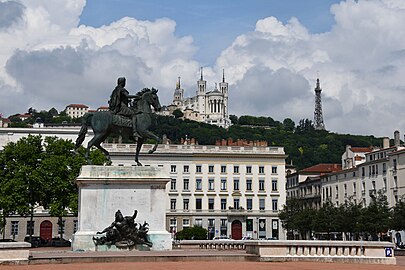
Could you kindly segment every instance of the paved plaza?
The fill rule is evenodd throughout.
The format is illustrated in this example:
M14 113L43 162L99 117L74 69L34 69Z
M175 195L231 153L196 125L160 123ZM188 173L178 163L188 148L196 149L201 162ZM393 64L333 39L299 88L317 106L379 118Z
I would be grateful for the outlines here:
M315 269L329 270L401 270L405 269L405 265L380 265L358 264L317 263L301 262L276 263L260 262L214 262L200 261L198 262L156 262L144 263L138 262L130 263L126 262L120 263L89 263L67 264L37 265L7 266L0 266L0 270L42 270L46 269L59 270L82 270L80 269L93 270L175 270L212 270L216 269L225 270L267 270L271 269L278 270L317 270Z
M178 261L167 261L167 257L174 252L134 252L134 256L139 256L156 257L154 262L106 262L51 264L21 265L0 265L0 270L44 270L48 269L57 270L77 270L81 269L90 270L188 270L212 270L216 269L223 270L267 270L271 269L278 270L318 270L316 269L328 270L405 270L405 256L397 256L397 265L365 264L331 263L295 262L259 262L237 261L231 254L242 257L244 256L244 251L236 251L230 252L177 250L174 253L182 253L183 259L177 258ZM36 249L31 249L31 256L37 258L53 258L66 256L73 257L83 257L89 255L89 253L84 254L76 252L72 253L66 248L40 248ZM106 255L98 252L91 252L90 256L95 258ZM115 252L110 254L111 258L118 257L126 253ZM227 261L214 261L219 257ZM205 259L198 258L198 255L205 255Z

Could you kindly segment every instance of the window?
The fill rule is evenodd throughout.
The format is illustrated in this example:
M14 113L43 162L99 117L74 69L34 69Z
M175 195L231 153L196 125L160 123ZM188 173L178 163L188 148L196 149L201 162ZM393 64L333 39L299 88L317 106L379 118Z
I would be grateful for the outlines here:
M221 190L227 190L227 180L223 178L222 180L221 178Z
M233 169L234 167L234 174L239 174L239 167L240 166L234 165Z
M393 170L397 170L397 160L395 159L393 159Z
M353 186L353 195L356 195L356 184L354 181Z
M210 227L214 227L215 225L215 219L208 219L208 226Z
M73 223L73 233L76 233L78 230L78 220L74 220Z
M387 180L384 176L383 181L383 190L386 191L387 189Z
M183 190L189 190L189 179L183 179Z
M259 166L259 174L264 174L264 166Z
M265 210L265 200L266 199L263 198L259 199L259 210Z
M189 210L189 199L183 199L183 210L187 210L185 211Z
M188 219L183 219L183 227L190 227L190 220Z
M176 199L171 199L170 204L170 210L174 211L175 209L176 211Z
M197 180L196 178L196 190L202 190L202 180L198 178Z
M344 184L344 196L347 197L347 184Z
M252 179L247 179L246 182L246 189L247 191L251 191L252 189Z
M246 226L246 231L253 231L253 219L247 219Z
M386 164L387 163L383 163L382 165L383 169L382 167L382 173L385 174L387 169Z
M226 210L227 206L227 199L223 198L221 200L221 210Z
M214 198L209 198L208 203L208 209L210 210L214 210Z
M176 218L171 218L170 221L170 231L171 233L175 233L177 230L177 222Z
M398 185L397 176L394 176L394 188L397 189L398 187Z
M238 199L234 199L234 209L239 209L240 205L240 200Z
M252 167L250 166L246 166L246 172L247 174L251 174L252 172Z
M209 168L208 172L209 170L209 173L214 173L214 166L213 165L209 165L208 169Z
M272 179L272 191L277 191L278 189L278 180L276 179Z
M276 199L272 199L272 210L274 211L278 211L278 200Z
M239 190L239 179L235 178L234 181L234 190Z
M61 224L58 220L58 234L64 234L65 232L65 220L62 220Z
M27 235L33 235L34 233L34 225L35 221L32 221L32 224L31 221L27 221L27 225L26 232Z
M184 165L183 170L184 173L189 173L189 165Z
M339 196L339 191L338 186L335 187L336 195L335 193L335 198L338 198Z
M193 224L197 227L202 227L202 219L195 219L195 224Z
M226 237L227 233L227 219L221 219L220 222L220 235L225 235Z
M176 190L176 179L171 179L171 188L172 192L174 190Z
M247 199L246 200L246 206L247 210L252 210L252 200L253 199L249 198Z
M272 166L272 174L277 174L277 166Z
M264 179L259 179L259 189L260 191L264 191L265 189L265 184Z
M214 190L214 179L213 178L209 179L209 183L208 181L209 186L209 190L212 191Z
M202 166L200 165L196 165L196 173L201 173L202 171Z
M375 190L376 190L376 182L374 181L372 181L372 189Z
M176 165L171 165L171 173L176 173Z
M201 210L202 208L202 199L200 198L196 198L196 210Z
M226 173L226 165L222 165L221 168L221 173Z

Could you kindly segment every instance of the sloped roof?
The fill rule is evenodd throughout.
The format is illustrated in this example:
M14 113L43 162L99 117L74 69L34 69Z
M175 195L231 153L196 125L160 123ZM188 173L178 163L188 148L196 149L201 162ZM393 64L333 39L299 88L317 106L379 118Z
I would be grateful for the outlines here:
M83 104L70 104L66 107L79 108L87 108L89 107Z
M317 173L321 174L335 172L343 170L341 164L318 164L304 169L299 172L302 173Z
M372 151L372 148L370 147L352 147L349 149L353 152L358 152L356 153L360 152L367 153Z

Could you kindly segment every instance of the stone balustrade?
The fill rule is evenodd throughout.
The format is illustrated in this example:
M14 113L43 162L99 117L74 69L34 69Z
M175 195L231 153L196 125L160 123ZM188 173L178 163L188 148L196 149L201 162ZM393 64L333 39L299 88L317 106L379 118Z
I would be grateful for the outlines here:
M393 252L394 245L389 242L375 242L353 241L311 241L297 240L295 241L245 241L245 248L247 253L259 255L261 261L309 261L332 262L368 263L395 264L396 262Z
M245 249L245 241L239 240L183 240L174 243L174 247L177 248L187 248L208 249L218 249L222 250L229 249L234 249L241 250Z

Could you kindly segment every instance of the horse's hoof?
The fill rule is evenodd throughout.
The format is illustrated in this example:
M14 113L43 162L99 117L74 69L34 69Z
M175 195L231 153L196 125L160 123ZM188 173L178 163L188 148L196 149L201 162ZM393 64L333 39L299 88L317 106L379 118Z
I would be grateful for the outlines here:
M148 151L148 154L151 154L155 152L156 151L152 149Z
M137 166L143 166L140 162L136 162Z

